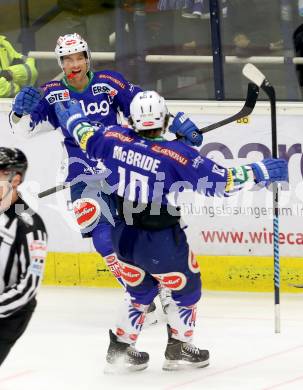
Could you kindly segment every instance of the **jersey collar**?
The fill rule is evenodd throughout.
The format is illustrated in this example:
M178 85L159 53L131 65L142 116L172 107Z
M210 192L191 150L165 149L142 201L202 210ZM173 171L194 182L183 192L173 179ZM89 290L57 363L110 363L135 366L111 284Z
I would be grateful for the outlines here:
M66 76L65 75L62 79L62 82L68 89L78 93L80 92L75 88L69 84ZM93 79L94 75L95 74L91 71L90 70L87 74L89 80L86 86L85 87L82 92L90 85Z

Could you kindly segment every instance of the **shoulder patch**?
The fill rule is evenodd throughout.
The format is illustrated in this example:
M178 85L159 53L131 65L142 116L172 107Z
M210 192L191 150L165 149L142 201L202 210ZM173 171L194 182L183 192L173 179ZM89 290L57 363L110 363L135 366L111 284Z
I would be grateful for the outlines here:
M44 92L48 91L50 89L58 87L62 87L62 86L61 82L57 81L53 81L49 82L45 84L40 87Z
M188 161L188 160L185 156L178 152L172 149L165 147L163 147L157 144L154 144L151 148L151 150L155 152L166 156L182 165L187 165Z
M134 138L133 138L118 131L107 131L104 133L104 137L106 137L118 139L123 142L130 143L134 141Z
M115 77L109 74L101 73L96 76L100 79L110 80L111 81L115 84L118 85L121 89L125 89L126 85L122 81Z

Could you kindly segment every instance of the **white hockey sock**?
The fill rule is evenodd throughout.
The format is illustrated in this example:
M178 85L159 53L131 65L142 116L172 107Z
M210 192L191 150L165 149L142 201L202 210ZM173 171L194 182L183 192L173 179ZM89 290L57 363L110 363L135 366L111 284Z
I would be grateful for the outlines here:
M197 305L196 304L189 306L177 306L176 302L172 299L170 303L167 308L167 321L171 328L172 332L172 337L179 340L183 342L191 342L194 330L195 325Z
M115 277L121 286L125 288L127 286L126 285L123 280L121 274L121 267L116 254L115 252L114 252L110 254L104 257L103 257L108 267L111 272Z
M119 341L126 343L133 344L136 342L137 338L141 331L146 317L146 313L149 305L136 304L132 302L128 293L126 293L125 296L126 297L120 310L120 315L117 324L116 334Z

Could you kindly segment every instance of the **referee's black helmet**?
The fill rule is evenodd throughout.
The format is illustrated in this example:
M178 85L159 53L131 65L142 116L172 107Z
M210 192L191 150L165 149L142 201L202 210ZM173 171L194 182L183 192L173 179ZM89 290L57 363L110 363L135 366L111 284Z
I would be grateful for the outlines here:
M23 177L27 169L28 165L27 159L25 155L20 149L14 148L0 147L0 170L5 170L20 174L21 174Z

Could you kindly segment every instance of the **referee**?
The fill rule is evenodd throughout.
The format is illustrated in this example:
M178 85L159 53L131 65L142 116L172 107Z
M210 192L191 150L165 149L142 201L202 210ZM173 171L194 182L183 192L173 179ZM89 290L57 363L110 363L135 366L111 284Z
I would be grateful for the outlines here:
M27 167L27 159L21 150L9 148L0 147L0 365L2 364L12 347L24 332L36 307L36 293L42 279L46 254L46 242L47 236L44 224L40 216L34 213L18 195L17 188L23 180Z

